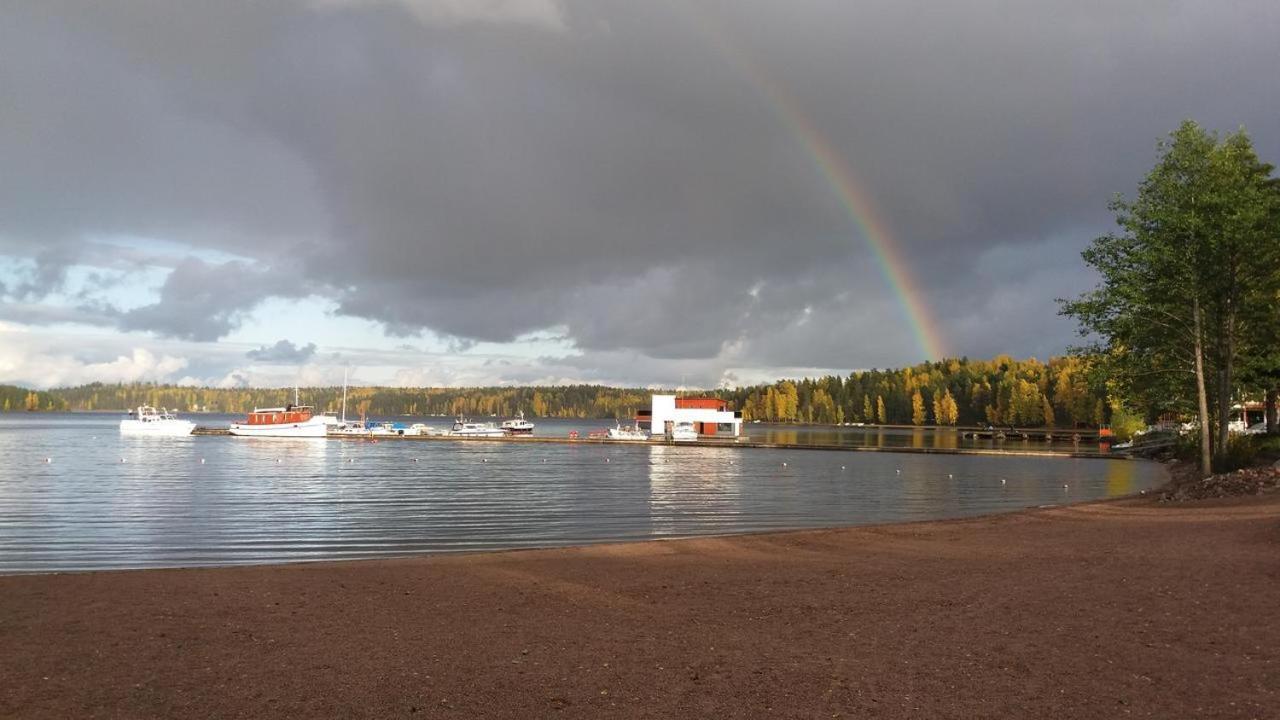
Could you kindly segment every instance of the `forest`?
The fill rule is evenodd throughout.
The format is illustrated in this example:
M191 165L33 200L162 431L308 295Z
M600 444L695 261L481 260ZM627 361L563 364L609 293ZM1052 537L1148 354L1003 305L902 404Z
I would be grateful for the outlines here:
M748 420L775 422L943 425L1091 426L1107 420L1111 414L1103 386L1092 380L1086 359L1074 357L1051 358L1047 363L1001 356L989 360L954 359L920 364L902 369L857 371L845 376L779 381L771 385L683 393L723 397ZM537 387L416 388L358 387L348 388L348 414L377 416L424 415L512 416L520 410L533 417L628 419L649 404L649 394L662 390L584 385ZM292 401L293 389L210 388L145 383L95 384L39 391L13 386L0 386L0 407L5 411L117 411L143 404L193 412L239 413L258 407L282 405ZM322 410L340 410L342 387L301 388L301 400Z

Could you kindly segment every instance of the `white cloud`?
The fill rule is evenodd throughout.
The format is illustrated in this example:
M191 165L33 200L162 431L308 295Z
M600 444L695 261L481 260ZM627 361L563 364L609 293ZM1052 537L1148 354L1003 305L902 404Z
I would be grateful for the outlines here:
M0 330L0 381L11 382L38 387L49 387L84 384L97 381L106 382L171 381L174 375L188 366L186 358L166 354L158 355L145 348L138 347L113 359L99 362L84 362L70 353L42 348L31 341L36 338L32 334Z

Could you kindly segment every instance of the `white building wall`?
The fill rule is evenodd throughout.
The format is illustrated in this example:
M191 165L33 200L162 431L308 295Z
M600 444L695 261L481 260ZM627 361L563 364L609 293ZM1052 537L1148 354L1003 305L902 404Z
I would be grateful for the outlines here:
M661 436L665 431L667 420L674 423L683 422L725 424L733 426L732 437L741 435L741 419L730 411L723 412L709 409L687 408L675 408L675 395L653 395L651 409L651 433Z

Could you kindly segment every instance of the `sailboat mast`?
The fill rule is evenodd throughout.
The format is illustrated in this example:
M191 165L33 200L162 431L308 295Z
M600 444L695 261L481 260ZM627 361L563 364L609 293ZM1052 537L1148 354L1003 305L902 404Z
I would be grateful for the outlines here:
M345 414L347 403L348 368L344 368L344 376L341 417L341 421L345 426L346 420Z

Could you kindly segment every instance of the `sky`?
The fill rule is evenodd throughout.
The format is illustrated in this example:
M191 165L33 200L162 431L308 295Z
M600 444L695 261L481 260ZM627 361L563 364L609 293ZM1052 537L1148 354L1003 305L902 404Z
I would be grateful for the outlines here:
M1280 161L1280 3L1264 0L1230 2L722 0L223 0L219 2L10 0L0 7L0 382L38 387L139 380L228 386L354 383L411 386L589 383L641 386L719 387L957 357L1056 356L1077 341L1073 322L1057 315L1056 299L1086 292L1095 282L1078 253L1115 224L1106 206L1116 193L1131 194L1157 158L1157 142L1186 118L1218 130L1248 129L1263 160Z

